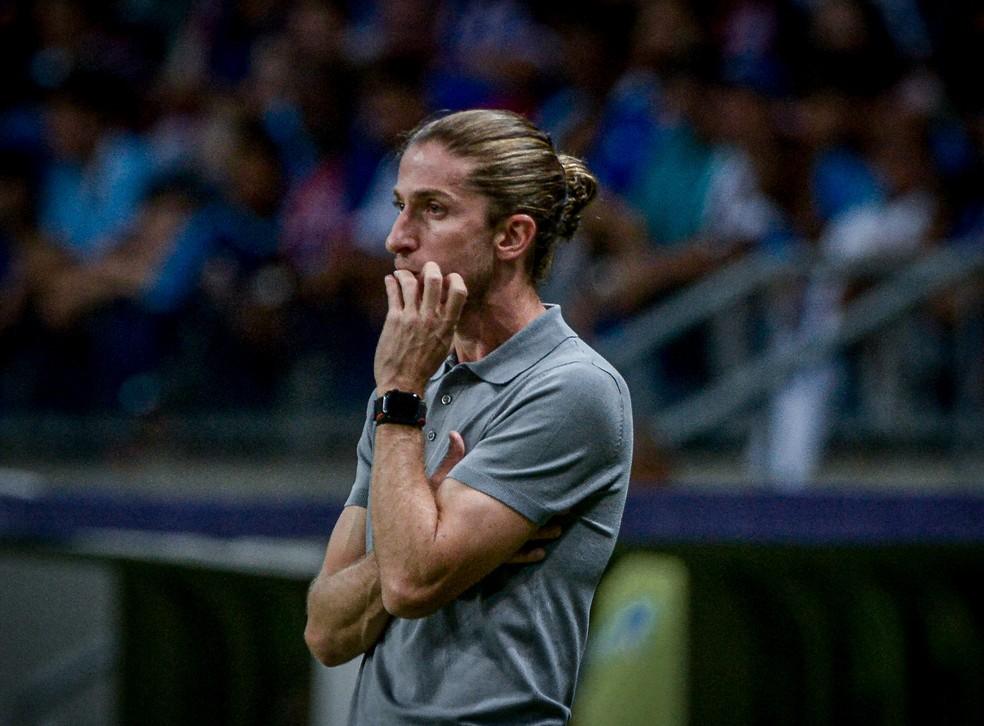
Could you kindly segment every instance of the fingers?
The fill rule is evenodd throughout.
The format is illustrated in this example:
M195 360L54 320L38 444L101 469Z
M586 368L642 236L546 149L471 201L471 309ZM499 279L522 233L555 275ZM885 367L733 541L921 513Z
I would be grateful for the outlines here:
M452 460L454 464L455 464L463 458L465 454L465 444L463 438L459 432L455 431L451 431L449 434L449 441L450 439L449 451L445 459Z
M553 540L559 538L563 533L563 527L558 524L548 524L538 529L530 539L530 541L545 540Z
M437 310L441 300L444 281L440 268L436 263L430 261L424 264L422 271L423 283L422 309L427 310Z
M542 561L546 556L545 548L539 547L528 549L524 547L518 551L515 555L507 561L507 564L528 564Z
M393 274L399 285L399 290L402 297L402 302L400 309L408 307L416 308L418 289L418 285L415 276L410 272L406 270L397 270Z
M447 277L447 287L448 289L446 307L449 319L456 321L460 316L467 297L467 289L461 275L457 273L450 273Z
M561 524L549 523L537 530L517 552L508 560L508 564L528 564L542 561L546 556L546 548L541 543L559 539L565 530Z
M460 316L468 295L467 288L460 274L454 272L444 277L437 263L428 260L421 272L422 283L418 283L416 276L408 270L398 270L387 276L386 284L389 307L393 310L401 310L408 306L416 307L419 296L421 310L429 310L436 311L443 306L445 320L455 325Z
M400 286L393 274L385 275L384 282L386 291L389 310L399 312L403 306L402 298L400 290Z
M443 459L431 477L431 481L434 486L438 486L445 479L456 464L464 458L465 452L465 444L459 432L453 430L449 435L449 442L448 451Z

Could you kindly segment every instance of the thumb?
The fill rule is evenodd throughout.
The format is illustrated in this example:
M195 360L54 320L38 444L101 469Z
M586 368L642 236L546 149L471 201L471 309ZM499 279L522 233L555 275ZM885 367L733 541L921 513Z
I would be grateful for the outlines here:
M456 431L449 432L449 443L448 450L444 458L431 477L431 482L438 485L445 479L451 470L465 455L465 445L460 433Z

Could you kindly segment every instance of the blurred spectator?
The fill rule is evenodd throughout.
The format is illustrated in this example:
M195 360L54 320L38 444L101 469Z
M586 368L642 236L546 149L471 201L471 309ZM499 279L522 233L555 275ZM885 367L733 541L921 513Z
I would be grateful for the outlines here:
M211 199L198 182L176 178L155 186L137 208L137 213L108 249L74 260L70 258L50 267L37 291L39 311L48 330L41 345L50 380L61 382L38 392L41 403L53 406L119 408L135 413L147 413L159 406L168 392L160 377L178 355L180 320L192 307L199 307L192 328L208 332L200 337L208 342L195 365L207 372L255 372L265 361L247 344L263 338L253 297L240 293L247 280L276 249L277 232L274 220L282 193L281 174L275 148L258 126L243 122L234 127L217 196ZM260 395L266 389L257 385L239 387L230 379L210 392L213 401L236 400L229 392ZM232 356L233 340L248 349ZM91 386L79 386L79 379L91 381ZM138 388L138 402L129 395ZM179 389L187 378L173 382Z
M343 44L344 17L335 7L318 0L306 0L289 9L284 29L277 34L265 36L255 44L243 94L263 120L266 131L278 146L290 184L298 182L313 170L322 155L336 153L343 140L351 112L351 71L345 59Z
M191 301L196 314L191 329L196 340L200 381L190 377L183 378L193 400L207 391L209 405L240 406L271 405L276 395L283 339L283 305L291 294L291 281L279 273L266 271L277 255L287 176L277 146L258 119L236 115L215 119L225 129L216 136L225 151L214 171L217 183L215 193L196 209L174 242L174 253L162 272L174 274L172 279L162 278L155 304L168 310Z
M282 26L284 6L274 0L203 0L192 4L189 14L172 47L168 61L168 74L183 87L198 87L233 90L248 74L257 41Z
M39 219L41 229L55 245L75 261L94 261L118 245L152 179L155 170L150 152L144 141L127 128L136 101L126 83L116 77L94 72L80 72L73 75L55 91L46 106L47 136L52 159L42 181Z
M154 308L152 300L160 283L160 271L169 260L175 235L187 218L193 202L183 190L164 187L150 192L126 235L115 248L92 262L60 266L50 271L37 290L37 303L45 328L40 354L45 375L39 378L36 393L38 403L56 408L122 410L134 414L151 413L161 402L160 366L174 348L172 320Z
M370 387L372 350L386 303L379 282L392 263L383 245L393 217L392 190L401 135L435 110L473 105L507 107L535 114L560 149L583 156L602 182L602 200L582 222L580 236L560 251L543 297L565 304L565 315L586 335L603 333L752 250L782 254L796 242L828 260L869 260L878 269L921 251L931 238L950 237L978 245L984 225L982 95L968 70L984 45L981 10L972 3L927 4L910 0L735 0L697 4L674 0L538 0L534 2L273 0L182 0L172 3L37 0L0 3L0 56L8 70L0 102L0 152L0 318L5 404L90 411L98 407L139 413L200 406L329 407ZM688 394L762 344L777 344L834 322L857 288L811 279L804 288L788 287L762 308L748 308L672 344L633 381L636 401L647 411ZM786 422L756 446L761 469L790 482L809 477L823 448L824 407L861 392L853 354L798 378L773 403L774 421ZM964 326L955 294L940 304L931 323L943 331ZM936 358L967 370L942 333L929 332Z
M556 37L551 29L538 23L527 5L513 0L446 0L438 24L439 39L427 88L428 101L432 107L454 110L475 107L505 108L527 114L533 111L542 76L556 54Z
M615 2L601 4L582 2L572 9L569 5L554 10L555 15L547 13L547 19L558 31L559 59L551 71L550 90L537 111L540 126L550 133L556 146L576 155L587 156L607 137L599 129L611 88L625 70L627 50L622 40L628 33L635 19L634 9L627 3Z
M626 69L610 89L594 141L584 152L605 187L616 194L624 194L643 172L646 160L645 153L655 144L667 123L672 124L674 111L667 106L665 83L668 79L682 77L696 68L706 55L703 50L705 35L696 17L685 3L673 0L639 4L629 40L629 56Z
M418 66L431 60L438 50L435 19L445 7L445 3L435 3L424 0L374 0L373 2L349 4L354 16L348 30L346 46L347 55L356 64L362 66L371 65L383 59L397 57L404 58Z
M895 94L884 96L870 106L871 123L866 155L877 178L877 199L847 207L830 219L818 241L818 250L823 260L839 264L847 276L861 263L875 262L888 268L916 255L938 235L939 206L936 177L928 153L925 120L906 107ZM784 487L802 487L816 474L829 432L832 410L844 382L844 362L828 361L798 372L772 401L764 450L752 455L767 478ZM804 293L801 316L794 336L810 339L840 323L844 301L856 291L860 280L829 275L811 280Z
M714 44L719 49L722 81L753 83L762 90L775 94L788 91L792 83L791 68L783 60L797 51L794 39L798 34L795 8L791 5L773 0L734 0L722 4L712 26L715 35Z
M812 235L818 233L824 223L853 207L878 200L881 194L874 169L862 153L858 115L851 100L835 88L817 89L796 102L794 132L811 165L809 181L813 199L813 219L809 220L806 229Z
M796 67L799 74L798 82L802 88L833 86L855 98L864 98L885 91L899 80L903 66L898 49L894 44L875 6L861 0L823 0L812 5L808 13L806 35L803 55Z
M663 82L664 114L658 135L639 155L646 160L626 195L628 207L609 200L609 213L595 218L585 229L596 237L602 265L594 277L595 286L571 301L573 319L584 328L608 325L711 271L748 246L782 230L783 216L777 205L763 193L761 176L777 174L767 100L751 88L715 87L690 71L673 73ZM691 351L692 339L683 347Z

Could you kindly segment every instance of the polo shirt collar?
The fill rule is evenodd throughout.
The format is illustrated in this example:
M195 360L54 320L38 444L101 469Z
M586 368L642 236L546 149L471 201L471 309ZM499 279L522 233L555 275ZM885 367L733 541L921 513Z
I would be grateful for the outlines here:
M562 319L560 305L545 304L546 312L535 319L488 355L477 361L460 364L479 378L490 383L500 385L507 383L521 373L534 365L564 341L577 335ZM457 365L456 355L452 352L443 365L431 380L440 378Z

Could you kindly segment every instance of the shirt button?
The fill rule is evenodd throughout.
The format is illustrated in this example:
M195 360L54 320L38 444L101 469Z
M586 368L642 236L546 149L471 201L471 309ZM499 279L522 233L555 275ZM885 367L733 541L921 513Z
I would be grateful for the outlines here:
M432 442L436 439L437 433L433 430L429 430L426 435L428 440Z
M453 399L453 395L447 393L442 396L441 401L442 405L447 405L451 403Z

